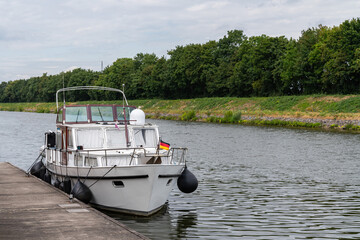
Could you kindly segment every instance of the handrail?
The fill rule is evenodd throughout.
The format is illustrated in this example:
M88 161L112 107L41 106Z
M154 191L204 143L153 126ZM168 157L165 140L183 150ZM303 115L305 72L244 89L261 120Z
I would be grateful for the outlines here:
M189 149L187 148L177 147L173 147L168 150L166 154L151 153L145 151L147 150L143 147L135 147L133 148L118 148L100 149L85 149L81 150L75 149L66 149L65 152L76 152L80 153L87 152L96 152L105 151L105 153L109 151L114 151L133 150L132 155L136 154L135 150L141 150L144 152L144 156L146 157L159 156L166 156L166 157L170 156L170 153L173 153L174 150L182 150L186 152ZM60 150L63 151L65 150Z
M152 153L146 152L146 148L140 147L142 148L123 148L103 149L89 149L85 150L71 149L55 149L55 151L70 153L84 153L88 155L88 157L90 156L90 152L98 152L102 151L106 152L104 153L106 164L107 165L108 150L109 151L133 150L129 152L129 156L131 156L130 166L132 162L132 161L136 154L139 154L139 152L135 150L141 150L140 152L144 152L144 157L171 157L171 162L173 162L174 158L174 152L177 151L182 151L181 156L175 158L179 159L179 163L184 162L186 161L186 157L185 157L188 150L188 148L177 147L171 148L163 154L161 154L158 152Z
M118 92L122 94L124 99L126 103L127 106L128 104L128 103L125 95L123 91L118 89L106 87L98 86L78 86L74 87L71 87L59 89L56 93L56 101L57 111L59 110L58 97L58 93L63 92L69 91L82 90L98 90L111 91Z

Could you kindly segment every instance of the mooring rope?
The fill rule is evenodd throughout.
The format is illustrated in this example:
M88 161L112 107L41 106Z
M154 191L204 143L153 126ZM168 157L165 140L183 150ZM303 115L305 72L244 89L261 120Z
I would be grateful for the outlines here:
M66 176L65 177L69 176L68 175L68 167L67 169L68 165L68 161L67 160L66 167Z
M63 157L61 152L61 160L60 158L61 162L60 160L59 164L61 176L62 181L64 181L64 179L62 171L62 167L63 163L62 165Z
M56 167L57 157L58 153L57 155L57 152L55 148L55 163L52 163L55 174L55 179L57 179L58 175ZM59 152L60 154L60 151ZM59 162L60 164L60 161Z
M78 164L79 166L79 162L78 159L76 163L77 173L77 179L79 182L79 171L78 166L79 168Z
M93 183L88 187L90 188L100 180L105 177L108 173L116 167L116 165L113 166L113 167L100 178L98 179Z
M92 168L92 166L90 166L89 170L84 181L83 182L84 184L87 179L90 172Z

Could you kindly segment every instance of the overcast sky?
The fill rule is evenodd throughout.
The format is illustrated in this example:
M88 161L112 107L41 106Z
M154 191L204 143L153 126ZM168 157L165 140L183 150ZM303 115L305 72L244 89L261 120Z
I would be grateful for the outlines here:
M133 57L138 53L154 53L159 57L167 54L168 50L174 49L178 45L186 45L192 43L204 43L210 40L217 40L226 35L227 31L236 29L243 30L246 36L257 36L263 34L270 36L283 36L297 38L301 35L301 31L311 27L316 27L320 24L328 26L337 26L345 20L359 17L360 11L360 1L356 0L218 0L211 1L201 0L60 0L0 0L0 82L40 76L44 73L51 75L79 67L97 71L101 70L101 60L105 66L110 65L119 58L128 57Z

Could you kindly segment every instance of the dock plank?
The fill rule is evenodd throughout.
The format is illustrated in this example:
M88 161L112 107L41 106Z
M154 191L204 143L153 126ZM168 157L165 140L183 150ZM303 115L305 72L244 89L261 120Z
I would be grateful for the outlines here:
M128 240L149 239L144 236L129 228L117 221L98 211L90 206L76 200L69 200L68 196L64 193L50 185L32 176L27 176L24 171L8 163L0 162L0 239L121 239Z

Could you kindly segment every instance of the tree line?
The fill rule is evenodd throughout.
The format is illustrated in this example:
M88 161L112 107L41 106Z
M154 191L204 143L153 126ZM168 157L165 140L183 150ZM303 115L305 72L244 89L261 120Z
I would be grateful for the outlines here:
M339 26L329 27L320 25L303 31L298 39L288 39L283 36L279 37L272 37L264 35L248 37L240 30L227 31L227 35L217 41L209 41L203 44L189 44L185 46L177 46L168 52L168 57L159 57L154 54L140 53L133 58L120 58L101 72L79 69L54 75L43 74L42 76L0 83L0 102L50 102L54 101L55 92L62 87L64 82L65 87L89 85L94 85L121 88L124 83L128 99L149 99L153 98L166 99L196 98L203 97L224 97L228 96L239 97L318 94L352 94L359 93L360 87L360 18L343 21ZM97 100L104 97L108 100L113 100L119 98L112 93L106 94L81 92L68 97L67 101Z

